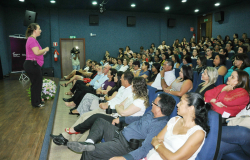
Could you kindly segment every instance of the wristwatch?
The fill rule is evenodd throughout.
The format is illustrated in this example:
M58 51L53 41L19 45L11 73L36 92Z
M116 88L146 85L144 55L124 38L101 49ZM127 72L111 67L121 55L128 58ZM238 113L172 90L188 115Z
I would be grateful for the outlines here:
M155 146L155 150L157 150L161 144L159 144Z
M164 79L164 77L161 77L161 79Z

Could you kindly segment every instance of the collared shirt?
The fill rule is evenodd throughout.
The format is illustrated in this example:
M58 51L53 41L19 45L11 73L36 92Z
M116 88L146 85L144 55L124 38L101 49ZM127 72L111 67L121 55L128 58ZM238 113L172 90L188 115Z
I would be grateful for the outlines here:
M98 79L101 79L99 78L103 75L101 74L97 74L94 78L94 80L93 78L89 84L91 85L95 85L94 84Z
M118 91L118 92L114 98L112 100L108 101L108 105L109 104L111 109L115 109L115 105L119 104L125 100L128 96L132 94L132 87L130 86L126 88L123 86L121 86Z
M172 71L168 71L164 73L164 79L167 85L170 86L172 82L176 79L174 72L174 70L170 70ZM157 76L156 76L155 80L152 84L151 86L155 88L157 88L157 90L162 90L161 81L161 75L159 72Z
M93 88L96 89L100 88L103 83L110 78L106 77L108 76L103 74L105 73L101 74L101 77L97 80L94 82L94 84Z
M120 117L120 122L124 122L130 125L128 125L128 126L123 129L122 133L125 138L128 142L132 139L144 139L142 146L135 150L125 155L123 155L127 160L140 159L144 158L147 154L153 147L151 143L153 137L157 136L160 131L165 127L167 123L170 118L170 116L165 116L157 118L154 118L154 115L152 111L149 111L141 117L131 117L133 116L126 117Z

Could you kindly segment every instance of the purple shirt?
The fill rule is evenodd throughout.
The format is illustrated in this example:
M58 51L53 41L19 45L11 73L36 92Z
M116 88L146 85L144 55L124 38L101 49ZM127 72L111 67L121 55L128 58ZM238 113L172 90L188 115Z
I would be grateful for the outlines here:
M32 48L37 47L40 49L38 50L42 50L42 48L36 39L32 37L28 37L26 44L26 60L36 60L38 64L42 67L42 66L44 63L44 59L43 55L40 55L38 56L33 53Z
M111 81L109 82L107 79L101 86L102 91L103 90L106 90L108 86L114 87L115 86L115 82Z

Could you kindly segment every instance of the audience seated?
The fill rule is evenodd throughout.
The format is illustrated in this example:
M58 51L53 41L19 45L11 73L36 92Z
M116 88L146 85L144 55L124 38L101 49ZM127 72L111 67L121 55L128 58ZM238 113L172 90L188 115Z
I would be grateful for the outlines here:
M198 87L195 92L195 93L199 93L203 98L205 93L205 92L216 87L215 84L217 80L218 76L218 72L216 68L212 67L207 67L202 74L201 80L206 81L198 85Z
M71 113L75 114L78 113L81 115L87 112L96 108L97 105L98 107L99 101L99 97L97 95L89 93L87 93L83 98L80 103L77 109L72 109ZM112 99L116 96L118 90L121 86L121 80L120 80L123 73L124 72L118 71L120 72L117 72L114 78L114 83L115 81L116 85L110 89L107 93L105 92L104 98L107 102L108 101Z
M208 111L211 105L205 104L202 97L196 93L187 93L182 96L181 100L178 104L178 109L177 113L179 116L174 117L169 120L167 124L164 128L158 135L153 138L151 143L154 148L150 150L147 156L147 160L175 159L185 159L194 160L204 144L206 135L210 132L210 128L207 123L208 119Z
M207 48L206 51L206 56L207 60L213 60L214 58L212 52L213 51L209 48Z
M224 77L224 81L226 84L226 80L227 80L230 75L231 77L232 72L235 70L242 70L246 71L250 76L250 62L248 56L245 54L237 54L235 57L234 66L231 67L228 71Z
M197 49L193 49L193 54L191 58L192 59L197 59L199 54L199 51Z
M153 106L152 110L140 117L131 117L133 116L125 117L121 117L116 119L111 123L101 118L97 119L94 123L90 130L90 132L85 142L68 142L67 145L69 148L76 152L83 152L81 159L89 160L90 159L110 159L114 158L133 159L140 159L146 156L149 151L153 147L151 144L152 138L158 134L164 127L170 118L169 116L172 112L175 106L175 100L171 96L164 94L160 94L154 101L152 104ZM138 148L134 147L130 148L129 142L134 139L140 141L142 146ZM118 128L111 124L121 123L124 122L130 124L122 130L117 132ZM104 137L105 143L97 143Z
M122 64L123 58L118 58L117 61L118 63L116 68L115 68L118 72L120 69L120 68L124 65Z
M218 70L218 74L222 76L223 76L227 73L227 69L225 65L226 57L223 55L220 54L216 55L214 60L213 61L214 67Z
M146 79L149 77L150 72L148 71L149 65L149 63L147 62L143 62L142 65L141 70L138 76L141 77L142 77Z
M123 58L123 64L119 70L117 71L121 71L124 72L129 68L128 64L129 60L128 58Z
M192 84L193 78L193 72L191 67L183 65L179 73L180 77L177 78L171 85L167 87L163 87L163 91L170 94L181 97L182 96L186 93L190 91L193 87L193 82Z
M172 82L176 79L175 74L173 69L174 63L172 60L168 59L168 60L164 62L163 69L164 70L160 71L156 77L154 82L153 82L151 86L157 89L158 90L163 90L161 89L166 88L171 85Z
M156 77L160 71L161 65L158 63L153 63L151 69L151 74L150 75L147 79L147 85L150 85L151 86L154 81L155 81Z
M140 62L139 61L135 61L134 63L133 61L133 69L130 71L133 73L134 77L138 77L141 70L140 67Z
M207 91L204 96L207 103L211 103L212 107L213 110L221 114L224 118L228 118L230 116L236 116L249 102L249 86L248 88L249 80L249 76L247 72L239 70L235 70L237 71L233 71L231 75L228 79L227 84L223 84L216 87L212 89ZM225 112L229 116L225 117Z
M188 55L184 56L184 57L181 64L180 64L179 68L182 68L183 65L190 66L191 66L192 69L192 60L190 55Z

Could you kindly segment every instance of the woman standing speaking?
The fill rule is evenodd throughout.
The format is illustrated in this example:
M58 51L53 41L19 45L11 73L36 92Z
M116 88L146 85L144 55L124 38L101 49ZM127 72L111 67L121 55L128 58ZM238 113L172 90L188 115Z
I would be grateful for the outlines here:
M43 107L44 103L41 99L42 84L43 80L41 68L44 63L44 58L43 56L49 51L49 47L42 49L36 38L41 35L41 30L40 26L36 23L31 23L28 27L26 31L26 36L27 40L26 45L26 61L25 61L23 66L25 71L28 75L31 81L31 103L33 107Z

